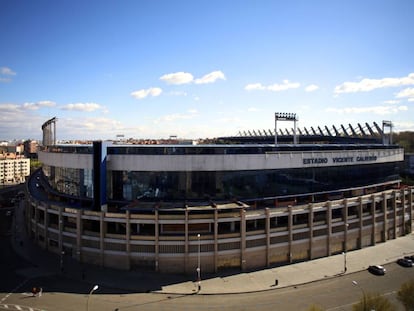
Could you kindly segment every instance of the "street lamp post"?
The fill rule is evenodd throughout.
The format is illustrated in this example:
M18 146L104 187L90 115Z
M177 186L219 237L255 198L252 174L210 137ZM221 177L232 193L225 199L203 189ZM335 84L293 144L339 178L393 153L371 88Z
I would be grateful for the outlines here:
M361 291L363 295L363 310L366 311L367 311L366 296L364 289L359 285L357 281L352 281L352 284L358 287Z
M344 258L344 273L348 272L347 271L347 252L345 251L343 252Z
M349 224L347 223L345 223L345 227L344 231L345 235L344 240L344 253L343 251L344 259L344 273L348 272L347 271L347 242L348 230Z
M197 270L197 277L198 287L198 291L202 290L201 289L201 275L200 258L200 234L197 235L198 243L198 262L196 272Z
M62 274L64 271L64 257L65 253L62 249L60 256L60 270Z
M95 285L91 290L89 293L87 300L86 310L88 311L89 309L89 301L90 297L94 291L95 291L100 287L97 285Z

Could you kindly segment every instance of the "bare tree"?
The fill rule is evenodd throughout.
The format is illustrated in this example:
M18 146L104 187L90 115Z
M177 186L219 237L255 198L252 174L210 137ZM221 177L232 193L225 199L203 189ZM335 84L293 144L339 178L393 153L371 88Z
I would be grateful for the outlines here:
M406 311L414 311L414 280L412 280L406 282L402 284L397 294L397 296L398 300L402 303L405 308Z
M395 306L391 304L391 303L388 299L384 297L379 294L375 294L369 293L368 294L364 294L360 301L352 306L352 310L355 311L369 311L373 310L378 311L393 311L397 310Z
M313 304L306 310L309 311L323 311L326 310L321 307L321 306L314 304Z

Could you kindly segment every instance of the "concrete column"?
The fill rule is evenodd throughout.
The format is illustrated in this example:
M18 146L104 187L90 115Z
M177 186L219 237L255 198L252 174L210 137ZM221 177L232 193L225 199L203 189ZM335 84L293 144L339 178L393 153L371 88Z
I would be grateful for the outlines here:
M158 272L160 268L159 267L159 213L157 209L155 211L155 242L154 240L155 246L154 244L155 250L155 271Z
M131 233L130 216L130 212L128 209L125 214L126 232L125 241L126 239L126 247L127 265L127 269L130 270L131 266Z
M371 210L372 228L372 245L375 246L376 244L376 222L375 205L375 194L372 194L371 197Z
M401 200L402 214L402 226L403 230L402 235L404 235L404 237L407 233L406 232L406 223L405 216L407 211L408 214L408 207L406 208L407 203L406 201L405 194L405 190L403 189L402 188L399 192Z
M44 224L44 230L45 247L46 251L49 247L49 241L48 243L49 237L49 207L48 203L45 207L44 214L45 215L43 221L44 221L43 226Z
M308 219L309 237L309 259L312 260L313 258L313 232L314 224L313 203L309 203L308 206Z
M27 232L29 235L30 238L32 231L33 207L32 205L33 203L30 196L29 196L27 192L26 193L26 197L28 197L28 200L24 202L26 212L26 216L24 220L25 225L26 223L26 228ZM37 205L35 209L36 211L37 207Z
M359 202L358 208L359 220L359 244L358 246L361 250L363 243L362 244L363 223L363 211L362 196L359 196L358 200Z
M290 204L288 207L288 247L289 251L288 258L289 263L292 263L293 259L292 249L293 235L293 214L292 207Z
M214 237L214 272L217 273L218 271L218 211L217 208L214 212L214 233L213 231Z
M266 267L269 267L270 265L270 210L269 208L265 208L265 216L266 214L265 225L266 243Z
M327 255L330 256L331 254L332 235L332 202L328 200L327 205L326 215L327 227L327 250Z
M63 207L60 206L59 209L58 219L59 223L58 225L59 231L59 251L62 252L63 250L63 229L64 225L63 220L64 222L62 213L63 211Z
M392 206L393 210L394 224L394 239L398 238L397 237L397 230L398 226L397 215L397 204L396 200L397 198L396 191L393 191L392 194Z
M103 268L104 265L104 240L106 232L106 224L104 220L105 212L101 211L100 213L99 211L100 219L100 263Z
M240 244L241 256L240 258L241 262L241 269L243 272L246 268L246 260L245 256L246 244L246 212L243 208L240 212L240 238L241 246Z
M383 218L383 240L384 242L388 240L388 225L387 206L387 197L386 192L382 192L382 210L384 215Z
M82 218L83 210L79 209L78 209L76 213L76 248L77 260L81 262L82 262L82 252L81 254L82 248L82 237L83 231Z
M185 215L184 234L184 270L187 274L188 273L190 272L189 263L189 231L188 229L189 213L187 209L185 211Z
M402 221L401 219L403 231L402 234L403 236L407 234L408 233L408 229L406 225L406 223L407 223L405 218L406 212L408 215L408 205L406 200L405 191L404 189L400 189L399 194L401 199L402 217Z
M34 212L34 224L35 222L34 235L35 242L38 246L38 220L39 210L38 212L39 207L39 203L37 202L36 201Z
M348 201L345 197L345 199L343 199L343 212L344 230L344 252L347 252L348 248L348 231L349 227L348 218Z
M408 191L408 201L409 219L410 219L409 224L409 231L412 232L413 230L413 206L414 208L413 192L414 188L409 188Z

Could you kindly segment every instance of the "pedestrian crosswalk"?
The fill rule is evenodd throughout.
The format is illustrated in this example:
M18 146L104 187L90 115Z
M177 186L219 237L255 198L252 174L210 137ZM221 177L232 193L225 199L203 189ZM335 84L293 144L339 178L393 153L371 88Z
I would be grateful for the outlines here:
M19 305L13 304L0 304L0 310L7 310L16 311L14 310L21 311L47 311L44 309L40 309L32 307ZM32 294L30 293L29 293L30 295Z

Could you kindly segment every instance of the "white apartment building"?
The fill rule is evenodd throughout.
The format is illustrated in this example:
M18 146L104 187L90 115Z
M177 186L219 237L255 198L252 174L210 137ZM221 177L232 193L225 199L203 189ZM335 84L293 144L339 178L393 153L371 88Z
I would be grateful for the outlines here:
M25 178L30 175L30 159L26 158L18 158L14 159L0 159L0 185L9 185L21 183L25 182Z

